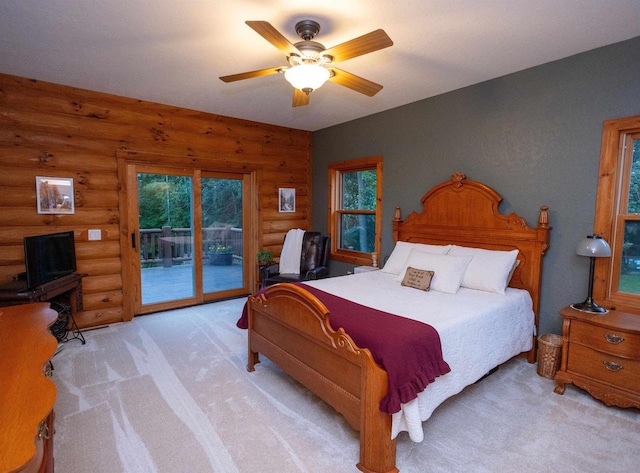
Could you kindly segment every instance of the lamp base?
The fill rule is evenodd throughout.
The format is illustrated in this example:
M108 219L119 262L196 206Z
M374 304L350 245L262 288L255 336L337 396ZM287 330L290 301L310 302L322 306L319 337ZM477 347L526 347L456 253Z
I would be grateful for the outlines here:
M600 306L591 300L588 300L583 302L571 304L572 308L579 311L586 312L603 315L609 312L608 310Z

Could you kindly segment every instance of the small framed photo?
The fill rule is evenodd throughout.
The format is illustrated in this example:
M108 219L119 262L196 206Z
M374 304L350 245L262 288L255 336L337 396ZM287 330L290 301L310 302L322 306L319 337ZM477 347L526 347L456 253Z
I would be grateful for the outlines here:
M279 212L295 212L295 188L279 188Z
M36 176L36 183L37 207L38 214L75 214L74 201L73 178L47 177Z

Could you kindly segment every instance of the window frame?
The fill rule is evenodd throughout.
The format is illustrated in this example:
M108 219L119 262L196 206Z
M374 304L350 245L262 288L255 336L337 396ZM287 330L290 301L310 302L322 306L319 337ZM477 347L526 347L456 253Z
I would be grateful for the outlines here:
M612 258L597 258L595 263L593 293L596 300L600 301L604 307L640 314L640 295L618 291L622 258L625 220L639 220L638 214L626 214L632 154L632 146L627 146L629 140L640 132L640 116L628 117L605 121L603 127L602 142L594 227L594 233L601 236L611 245Z
M331 239L330 259L358 265L372 265L373 255L380 261L382 218L382 194L383 160L382 156L374 156L329 164L329 219L328 226ZM342 174L352 172L364 171L367 170L376 170L376 210L345 210L341 209L342 179ZM374 253L366 253L358 251L348 250L339 247L340 235L340 217L344 214L360 214L375 215L376 222L375 226Z

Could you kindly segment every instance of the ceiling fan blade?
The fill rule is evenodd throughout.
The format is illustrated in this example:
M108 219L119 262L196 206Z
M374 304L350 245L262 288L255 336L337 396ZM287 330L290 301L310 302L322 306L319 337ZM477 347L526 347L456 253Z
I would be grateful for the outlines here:
M383 87L383 86L345 71L337 68L332 68L329 70L333 71L333 75L329 79L330 81L351 89L355 91L371 97L378 93Z
M294 92L292 106L295 107L308 105L310 97L309 94L307 94L298 89L294 88Z
M376 51L393 45L393 42L387 34L381 28L372 32L325 50L322 55L329 55L333 57L333 62L344 61L348 59Z
M236 74L219 77L224 82L230 82L264 76L274 74L279 72L284 68L280 67L275 67L253 71Z
M302 55L298 49L291 43L276 29L269 23L265 21L246 21L245 23L288 57L291 53L295 53L299 55Z

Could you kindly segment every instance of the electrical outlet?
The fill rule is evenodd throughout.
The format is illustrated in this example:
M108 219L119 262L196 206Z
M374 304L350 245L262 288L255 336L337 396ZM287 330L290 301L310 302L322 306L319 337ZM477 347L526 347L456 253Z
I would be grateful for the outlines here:
M88 230L88 240L101 240L101 230L99 229L92 229Z

